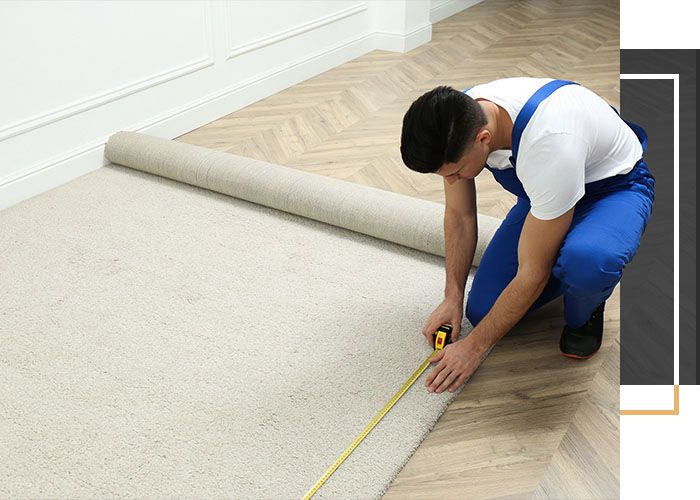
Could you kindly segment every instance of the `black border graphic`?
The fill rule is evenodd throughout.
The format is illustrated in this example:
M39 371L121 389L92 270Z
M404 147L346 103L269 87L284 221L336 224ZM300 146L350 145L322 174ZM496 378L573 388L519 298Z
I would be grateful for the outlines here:
M644 157L657 181L653 213L636 256L624 271L621 287L621 385L670 385L674 383L673 289L674 245L673 239L674 189L673 80L660 79L621 79L621 113L624 118L640 125L648 132L650 142ZM696 80L697 50L624 49L620 51L620 71L622 75L641 74L679 74L679 296L675 298L679 303L679 383L683 385L697 385L697 369L698 347L696 339L695 273L696 139L696 107L697 97Z

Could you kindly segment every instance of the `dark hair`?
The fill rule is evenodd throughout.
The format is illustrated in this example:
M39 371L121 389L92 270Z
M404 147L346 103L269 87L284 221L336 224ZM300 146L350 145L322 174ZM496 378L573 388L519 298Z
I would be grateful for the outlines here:
M487 123L486 117L480 105L473 99L464 93L448 86L439 86L421 96L413 102L404 116L400 147L402 158L408 168L421 173L434 173L445 163L457 162L467 150L467 146L473 141L479 129Z

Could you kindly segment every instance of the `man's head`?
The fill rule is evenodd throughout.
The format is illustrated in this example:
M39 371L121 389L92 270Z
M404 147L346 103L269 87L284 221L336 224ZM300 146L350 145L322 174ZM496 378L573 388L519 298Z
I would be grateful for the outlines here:
M485 127L487 118L479 103L464 93L447 86L440 86L424 94L414 101L404 116L401 140L401 152L404 163L412 170L422 173L437 173L452 182L460 178L473 178L482 170L488 156L491 134Z

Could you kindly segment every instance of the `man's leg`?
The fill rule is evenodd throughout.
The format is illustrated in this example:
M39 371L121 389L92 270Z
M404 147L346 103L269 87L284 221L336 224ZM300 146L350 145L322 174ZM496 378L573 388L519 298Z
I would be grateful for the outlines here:
M518 257L517 252L519 239L525 218L529 211L530 205L529 200L522 198L518 198L518 202L511 209L491 240L484 253L475 275L468 297L465 312L467 318L473 326L477 325L489 311L502 291L516 275L518 267ZM552 276L544 291L531 307L527 314L557 297L561 295L560 284L557 278Z
M564 297L565 320L569 328L578 328L586 324L594 310L609 297L621 278L624 266L631 261L636 252L651 212L653 196L653 191L628 186L623 189L583 198L577 205L570 230L564 240L552 273L560 280Z
M586 187L589 192L577 205L569 232L565 238L548 284L526 315L565 292L565 318L568 326L577 327L584 325L602 302L608 298L621 277L623 268L635 254L650 214L654 195L654 180L643 163L624 178L601 181ZM520 233L530 207L527 200L519 198L494 236L484 253L469 294L465 313L472 325L476 326L489 311L502 291L517 273L517 250Z

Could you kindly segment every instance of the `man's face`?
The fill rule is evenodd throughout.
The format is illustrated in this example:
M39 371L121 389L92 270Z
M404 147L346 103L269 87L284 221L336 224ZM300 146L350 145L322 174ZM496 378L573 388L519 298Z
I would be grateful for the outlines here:
M446 163L441 166L436 173L444 178L450 184L463 179L473 179L482 171L486 162L489 152L488 143L490 140L490 134L488 131L480 131L472 145L459 161L452 163ZM488 136L487 138L483 132Z

